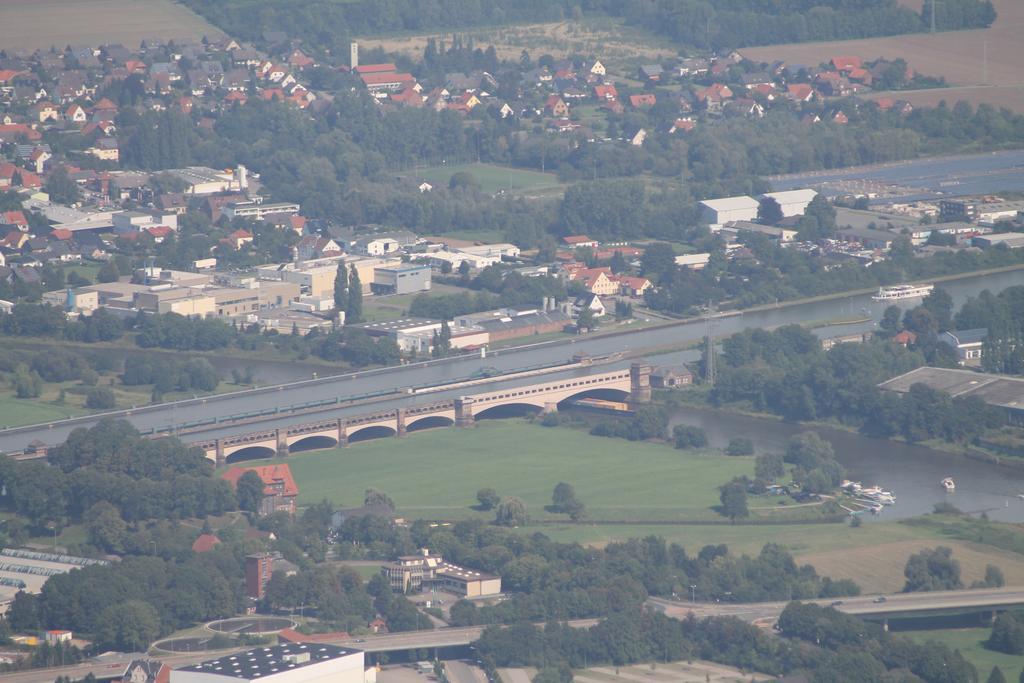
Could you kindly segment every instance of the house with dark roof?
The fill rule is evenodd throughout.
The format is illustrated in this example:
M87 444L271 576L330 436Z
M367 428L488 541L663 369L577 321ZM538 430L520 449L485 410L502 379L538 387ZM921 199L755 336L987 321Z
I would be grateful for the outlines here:
M955 350L960 365L979 364L982 357L984 343L988 336L988 328L976 328L976 329L952 331L944 331L938 335L938 341L947 344Z

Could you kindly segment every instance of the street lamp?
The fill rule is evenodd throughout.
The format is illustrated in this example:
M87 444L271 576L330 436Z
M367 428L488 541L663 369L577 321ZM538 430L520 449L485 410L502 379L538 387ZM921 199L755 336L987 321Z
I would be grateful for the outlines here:
M692 584L688 587L690 588L691 596L691 603L695 602L695 590L697 586Z

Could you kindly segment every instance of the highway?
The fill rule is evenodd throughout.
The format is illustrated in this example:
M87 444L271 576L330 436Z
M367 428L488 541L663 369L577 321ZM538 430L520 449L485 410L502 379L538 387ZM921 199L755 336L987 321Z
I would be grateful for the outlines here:
M1024 588L1007 587L994 589L981 589L888 595L883 603L876 602L878 596L869 596L804 601L826 606L839 602L834 608L842 612L876 620L892 617L923 616L957 611L1019 608L1024 605ZM365 636L339 640L335 644L362 650L369 653L401 650L464 646L478 640L484 627L474 626ZM716 603L676 601L650 597L648 605L672 617L681 619L692 613L699 618L718 616L732 616L767 627L776 620L786 606L785 602L745 603ZM80 678L91 672L98 677L119 674L130 660L143 655L127 655L103 662L89 662L78 665L4 674L1 679L6 683L51 683L59 675ZM215 658L213 653L189 653L155 657L175 668ZM582 619L568 622L574 628L588 628L599 622L595 619ZM242 651L245 647L216 652L216 655Z
M430 361L285 384L107 414L127 418L143 432L206 419L215 416L223 417L329 400L381 395L411 387L437 386L465 379L486 367L492 367L504 373L567 362L576 352L598 357L615 353L648 353L702 339L706 330L705 321L698 320L674 322L646 328L626 329L620 333L553 341L498 350L482 358L478 355ZM727 335L750 327L769 328L786 324L870 316L878 320L886 306L872 303L868 293L720 316L714 320L715 336ZM51 445L62 443L73 428L94 425L98 418L94 415L49 424L0 431L0 452L19 452L35 439ZM986 288L996 291L1022 281L1020 270L970 277L943 284L957 304ZM834 335L852 331L851 326L831 327L824 333ZM869 323L856 329L871 329Z

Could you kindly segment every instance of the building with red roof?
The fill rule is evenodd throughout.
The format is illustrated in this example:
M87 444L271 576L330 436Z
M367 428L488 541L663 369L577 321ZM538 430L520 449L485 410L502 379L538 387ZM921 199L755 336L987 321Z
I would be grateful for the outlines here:
M393 73L397 71L396 65L392 63L382 63L380 64L374 64L360 65L355 67L354 71L360 75L367 74Z
M192 551L196 553L204 553L209 551L221 543L219 538L212 534L201 534L194 542L192 545Z
M222 473L221 478L230 483L233 487L237 487L238 480L248 471L254 471L264 483L264 497L257 511L260 516L282 511L294 516L296 508L296 500L298 493L298 489L291 472L290 467L286 464L265 465L267 466L245 467L233 467Z

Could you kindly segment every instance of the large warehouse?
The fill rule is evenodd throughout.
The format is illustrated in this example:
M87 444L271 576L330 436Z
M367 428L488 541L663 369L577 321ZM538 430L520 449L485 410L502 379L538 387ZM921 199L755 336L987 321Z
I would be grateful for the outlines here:
M954 397L978 397L987 404L1004 410L1008 424L1024 424L1024 379L961 369L922 367L893 378L879 385L881 389L902 393L908 392L913 385L919 383Z
M772 198L778 203L782 211L784 217L802 216L805 213L808 206L818 194L814 189L800 189L795 190L766 193L760 196L761 200Z
M322 644L304 643L290 643L278 646L257 648L173 670L170 675L170 683L291 683L364 683L366 675L364 667L364 653L358 650Z
M711 225L721 225L734 221L752 221L757 218L760 205L758 201L748 196L737 196L724 198L705 200L700 202L702 213L702 220Z

